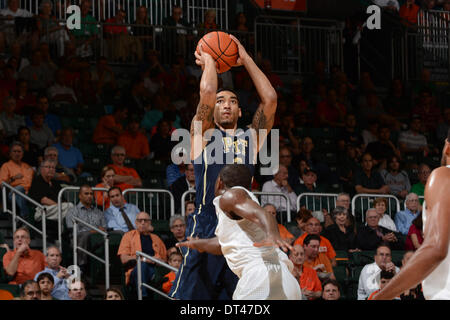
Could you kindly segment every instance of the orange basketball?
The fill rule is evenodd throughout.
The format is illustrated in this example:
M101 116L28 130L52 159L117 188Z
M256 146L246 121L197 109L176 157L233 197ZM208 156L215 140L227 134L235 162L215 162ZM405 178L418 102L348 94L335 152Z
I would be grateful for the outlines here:
M208 33L200 39L197 45L197 52L199 52L198 46L202 43L202 50L207 53L211 55L216 62L218 73L222 73L227 71L236 64L238 56L238 49L236 44L227 33L219 31L214 31Z

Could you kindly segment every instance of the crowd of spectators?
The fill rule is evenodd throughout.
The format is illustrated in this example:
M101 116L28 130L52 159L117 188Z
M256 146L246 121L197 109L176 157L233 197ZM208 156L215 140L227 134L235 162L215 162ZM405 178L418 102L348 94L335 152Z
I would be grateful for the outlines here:
M124 160L162 161L168 168L163 183L175 196L177 214L184 206L187 215L193 210L192 198L181 204L181 195L186 191L195 189L192 164L173 165L170 161L174 143L169 139L174 130L189 127L198 102L199 72L177 54L170 65L162 65L158 50L142 51L142 41L149 41L151 33L144 27L133 29L134 39L125 26L112 25L104 31L112 42L108 46L111 56L98 58L95 65L89 64L89 59L97 49L98 30L84 22L96 21L89 12L91 1L85 0L81 2L83 32L67 30L56 25L51 14L51 1L42 1L38 27L28 44L5 29L0 35L0 109L0 153L1 158L0 179L45 206L47 219L56 220L58 195L63 185L72 185L80 178L92 176L92 185L82 184L76 206L63 199L62 211L68 229L72 227L72 217L76 217L105 232L113 232L123 236L118 253L126 271L126 284L136 285L136 249L179 267L178 253L167 254L176 242L182 240L186 222L180 215L170 221L171 238L155 234L149 215L132 203L127 203L122 193L126 188L147 187L141 173ZM434 84L427 69L423 69L421 81L414 86L395 78L387 94L376 87L369 72L362 72L359 83L352 83L342 69L335 65L327 74L323 62L318 61L313 75L291 81L282 81L271 69L270 60L256 59L278 93L278 107L274 127L280 134L280 166L273 176L256 176L254 190L285 193L297 224L283 231L294 245L292 256L298 281L304 287L306 299L330 299L339 297L339 286L335 281L336 251L356 252L377 250L374 262L380 270L389 271L385 263L376 262L390 250L416 250L423 241L420 198L430 171L439 164L432 158L439 157L442 144L450 125L450 108L439 105ZM61 299L85 299L85 282L72 283L65 288L60 281L68 275L60 265L61 254L55 246L47 249L47 256L29 249L30 235L26 229L18 229L14 237L14 248L4 256L3 265L12 283L22 284L35 279L39 287L33 281L24 285L23 296L35 296L38 290L42 297ZM99 118L87 144L107 145L111 159L97 176L84 170L85 159L76 129L60 125L63 115L54 111L64 105L80 108L97 104L114 107ZM255 91L244 68L234 68L218 81L237 90L243 113L242 124L248 124L255 104ZM350 212L350 198L359 192L377 195L390 194L405 202L405 210L398 212L387 212L387 204L381 197L364 213L366 223L356 223ZM309 212L311 198L297 205L296 198L304 193L342 192L331 211ZM122 87L118 80L121 75L110 65L108 58L124 59L133 54L140 65L132 71L132 80ZM18 0L10 0L0 15L31 18L30 13L18 8ZM268 195L261 203L279 213L287 211L286 201ZM40 219L42 211L31 212L24 198L17 196L16 200L21 217ZM187 26L180 16L181 8L176 6L166 25ZM79 245L87 248L91 229L79 227ZM177 42L177 52L181 54L189 34L180 32L174 36L184 39ZM107 23L123 23L127 11L119 10ZM213 29L217 26L208 11L202 28ZM152 279L155 267L149 260L144 269L146 279ZM139 24L148 25L142 6L136 19ZM239 14L238 29L246 32L245 15ZM86 265L86 255L79 254L80 264ZM366 298L380 286L360 294ZM394 2L392 9L402 12L402 8ZM93 185L107 190L93 192ZM41 270L53 277L40 277ZM58 42L66 37L76 41ZM370 276L366 270L361 277ZM168 275L169 284L174 275Z

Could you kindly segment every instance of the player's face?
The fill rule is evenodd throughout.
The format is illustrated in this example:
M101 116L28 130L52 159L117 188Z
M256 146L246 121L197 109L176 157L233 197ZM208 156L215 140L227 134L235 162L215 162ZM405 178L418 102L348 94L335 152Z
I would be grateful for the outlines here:
M323 292L323 299L326 300L338 300L340 297L340 293L338 288L334 285L330 283L329 283L324 287Z
M229 91L222 91L217 94L216 103L214 113L214 118L215 122L221 126L226 129L233 129L236 124L238 119L241 115L241 111L239 107L237 96L233 93Z
M224 192L224 188L223 183L220 177L221 176L219 176L216 181L215 186L215 196L219 196L220 195Z

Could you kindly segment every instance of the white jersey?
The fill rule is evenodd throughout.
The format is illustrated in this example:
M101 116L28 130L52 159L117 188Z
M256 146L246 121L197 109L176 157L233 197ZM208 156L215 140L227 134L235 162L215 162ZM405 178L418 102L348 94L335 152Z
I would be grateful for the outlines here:
M446 257L430 275L423 280L422 285L424 297L428 300L450 300L450 244L449 246L449 250ZM423 210L422 217L423 221L424 233L426 236L427 224L426 204L424 201L423 206ZM450 166L446 167L450 168Z
M253 245L256 242L262 241L266 236L264 231L256 224L246 219L234 220L229 218L222 210L219 205L220 195L213 200L218 218L218 222L215 233L218 238L224 256L230 269L240 278L233 295L233 300L282 300L286 299L293 300L302 298L301 291L298 282L294 277L291 272L293 265L285 253L278 248L274 247L262 247L258 248ZM259 204L257 198L250 192L244 188L240 187L233 187L245 190L251 199Z

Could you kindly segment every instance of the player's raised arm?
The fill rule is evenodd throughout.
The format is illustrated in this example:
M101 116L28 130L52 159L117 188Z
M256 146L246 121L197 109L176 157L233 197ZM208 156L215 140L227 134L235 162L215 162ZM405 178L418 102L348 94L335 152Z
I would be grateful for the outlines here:
M237 66L242 65L246 68L255 86L261 101L259 106L253 118L251 126L254 129L258 132L259 129L266 129L268 133L273 126L277 104L277 93L266 76L259 68L254 61L248 54L243 46L235 36L231 35L230 36L236 43L238 47L239 57L237 62Z
M200 83L200 99L195 116L194 117L191 124L191 135L194 135L194 122L196 121L201 122L201 126L202 130L201 134L214 126L213 117L216 99L216 95L218 84L216 64L213 58L202 50L202 44L199 48L200 53L196 51L195 54L197 65L201 66L203 71Z
M260 206L256 202L249 198L247 193L243 190L239 189L228 189L222 196L220 200L220 207L230 218L238 220L238 219L243 218L251 221L257 224L266 232L267 238L262 243L255 243L255 246L276 246L285 250L293 248L288 243L281 239L278 229L278 225L275 217L268 213Z
M445 167L441 167L432 172L426 185L425 193L427 216L427 221L424 232L424 241L420 247L396 276L375 296L375 300L391 300L398 296L403 292L418 285L422 281L445 259L448 252L449 239L450 235L450 197L448 197L448 190L450 190L450 176L449 169Z

